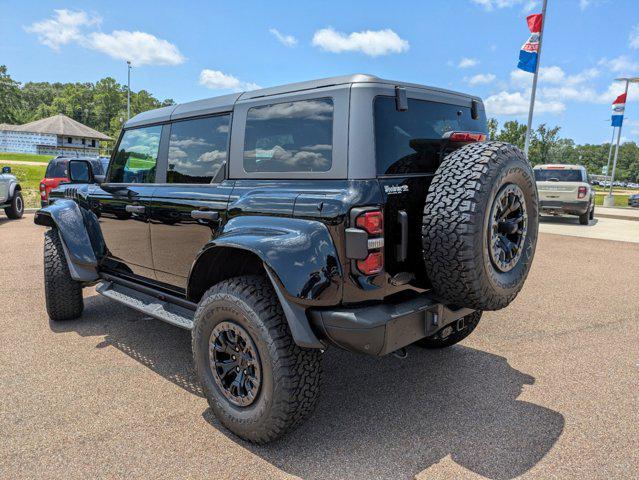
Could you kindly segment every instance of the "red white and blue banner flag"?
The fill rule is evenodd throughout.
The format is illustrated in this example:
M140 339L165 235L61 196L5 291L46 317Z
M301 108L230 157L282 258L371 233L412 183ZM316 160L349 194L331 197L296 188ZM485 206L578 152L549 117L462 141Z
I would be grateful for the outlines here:
M530 37L522 47L519 56L518 68L531 73L535 73L538 60L539 44L542 21L542 14L535 14L527 16L527 20L528 26L531 33Z
M611 125L614 127L621 127L622 125L624 112L625 108L626 98L626 93L620 95L613 101L612 108L612 118L611 116L612 121Z

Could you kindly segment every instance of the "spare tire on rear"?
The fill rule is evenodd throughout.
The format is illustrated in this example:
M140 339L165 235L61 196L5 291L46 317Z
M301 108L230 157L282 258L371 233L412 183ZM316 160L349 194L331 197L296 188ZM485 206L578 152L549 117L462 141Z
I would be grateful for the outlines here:
M538 196L532 169L523 152L513 145L501 142L483 142L466 145L447 156L438 168L429 188L424 210L422 231L423 251L426 272L435 292L445 303L480 310L495 310L503 308L513 301L521 289L528 274L534 254L538 233Z

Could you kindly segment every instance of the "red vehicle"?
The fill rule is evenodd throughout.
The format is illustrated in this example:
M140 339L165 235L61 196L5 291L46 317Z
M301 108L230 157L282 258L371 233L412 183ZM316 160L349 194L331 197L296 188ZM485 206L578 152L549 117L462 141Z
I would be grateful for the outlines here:
M61 183L68 182L68 170L67 166L70 159L77 159L77 157L56 157L51 160L48 165L45 173L45 177L40 183L39 187L41 198L41 204L43 207L47 205L50 191L55 188ZM87 160L91 162L94 174L99 176L105 174L109 159L104 157L98 158L83 158L83 160Z

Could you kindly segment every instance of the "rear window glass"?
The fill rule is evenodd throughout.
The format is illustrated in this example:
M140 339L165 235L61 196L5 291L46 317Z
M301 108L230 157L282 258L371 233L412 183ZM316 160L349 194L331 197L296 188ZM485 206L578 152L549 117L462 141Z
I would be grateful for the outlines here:
M182 121L172 124L169 145L167 183L210 183L215 177L218 182L224 174L223 169L227 159L230 115L219 116Z
M68 160L52 160L48 165L46 170L45 177L48 178L68 178L67 166Z
M324 172L330 170L332 162L333 126L333 102L330 98L282 103L250 108L247 115L243 164L246 172Z
M583 182L582 171L575 169L535 169L534 172L536 181L550 181L573 182Z
M375 140L378 175L386 175L434 172L440 162L442 138L446 132L465 131L487 133L487 125L484 111L479 109L478 119L472 119L470 106L466 107L443 103L412 99L408 99L408 111L397 111L395 97L379 96L374 102Z

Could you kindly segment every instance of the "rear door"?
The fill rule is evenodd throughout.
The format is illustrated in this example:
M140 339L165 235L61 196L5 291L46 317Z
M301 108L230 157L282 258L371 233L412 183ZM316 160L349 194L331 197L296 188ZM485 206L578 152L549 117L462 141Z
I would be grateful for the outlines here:
M432 178L440 163L447 154L466 143L453 143L449 139L452 132L470 132L487 133L485 114L479 105L474 119L471 110L471 98L421 90L409 92L407 103L408 107L405 111L398 110L395 96L379 95L373 101L376 161L377 175L385 202L385 269L392 275L402 272L412 273L420 281L425 281L424 263L422 258L421 231L424 204Z
M156 187L155 183L163 125L153 125L124 131L116 149L105 182L95 188L91 196L92 207L98 216L102 233L108 252L106 267L116 270L121 273L154 279L149 223L150 204L153 192Z
M212 239L225 219L227 205L234 182L226 180L226 168L228 155L231 114L227 113L212 116L180 120L166 126L169 133L167 162L162 162L158 185L151 202L150 227L154 266L157 280L179 289L185 289L190 269L198 253L206 243Z

